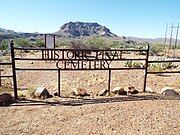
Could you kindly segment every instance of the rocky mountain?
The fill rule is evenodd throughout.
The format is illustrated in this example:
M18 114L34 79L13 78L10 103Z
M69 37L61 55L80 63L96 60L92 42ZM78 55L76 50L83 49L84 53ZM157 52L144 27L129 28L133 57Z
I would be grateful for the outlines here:
M67 37L72 38L88 36L100 36L113 37L117 37L117 35L113 34L109 29L104 26L101 25L97 23L93 23L89 22L90 23L80 22L71 22L67 23L62 26L61 27L59 31L58 31L54 33L63 37Z

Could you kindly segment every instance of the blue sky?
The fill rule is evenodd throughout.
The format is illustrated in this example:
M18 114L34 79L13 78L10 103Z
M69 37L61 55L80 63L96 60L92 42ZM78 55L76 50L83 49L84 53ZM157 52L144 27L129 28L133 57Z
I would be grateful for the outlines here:
M118 35L152 38L160 37L164 37L165 31L166 23L170 23L174 22L176 25L180 20L180 0L0 0L0 28L12 29L16 31L30 32L34 32L49 33L57 31L61 25L70 21L96 22L107 27L114 33Z

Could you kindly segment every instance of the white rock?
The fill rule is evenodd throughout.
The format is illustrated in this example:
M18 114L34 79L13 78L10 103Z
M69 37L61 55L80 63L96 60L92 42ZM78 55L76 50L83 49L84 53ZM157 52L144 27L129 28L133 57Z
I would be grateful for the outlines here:
M34 95L37 97L42 98L40 97L46 98L50 97L50 95L47 89L43 86L39 87L38 86L37 90L36 90Z
M108 90L106 89L102 89L104 90L98 91L100 92L96 95L101 96L107 96L108 94Z
M156 92L150 88L151 87L146 87L145 92L152 93Z

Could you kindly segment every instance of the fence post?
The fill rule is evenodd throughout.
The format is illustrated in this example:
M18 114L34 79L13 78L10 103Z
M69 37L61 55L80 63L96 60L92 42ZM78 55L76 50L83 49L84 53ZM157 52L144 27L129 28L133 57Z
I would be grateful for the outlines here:
M108 92L110 92L110 88L111 80L111 70L109 70L108 83Z
M143 92L147 91L146 90L147 76L148 65L149 53L149 43L148 45L146 57L145 68L145 72L144 85Z
M2 86L1 75L1 65L0 68L0 86Z
M60 98L60 69L58 69L58 95Z
M12 66L13 80L14 89L14 93L15 101L18 97L17 92L17 87L16 74L15 63L15 58L14 60L15 55L14 52L14 48L13 44L14 46L13 39L10 43L11 51L11 56Z

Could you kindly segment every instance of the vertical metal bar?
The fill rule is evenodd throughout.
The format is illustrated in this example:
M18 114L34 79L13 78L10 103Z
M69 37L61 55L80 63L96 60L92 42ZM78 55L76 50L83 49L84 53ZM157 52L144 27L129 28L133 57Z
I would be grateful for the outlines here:
M44 59L44 50L40 50L42 51L42 59Z
M45 48L47 48L46 43L47 45L46 38L47 34L45 34Z
M1 65L0 68L0 86L2 86L1 75Z
M147 79L147 75L148 66L149 52L149 43L148 46L146 54L146 58L145 67L145 72L144 83L143 92L147 91L146 90Z
M55 33L53 36L54 47L55 49Z
M60 98L60 69L58 69L58 95Z
M108 83L108 92L110 92L110 88L111 84L110 86L111 82L111 70L109 70L109 74Z
M11 49L11 57L12 65L13 79L14 90L14 94L15 100L18 98L17 91L17 87L16 74L15 65L15 61L14 56L15 58L14 49L13 44L14 46L13 39L10 43Z

